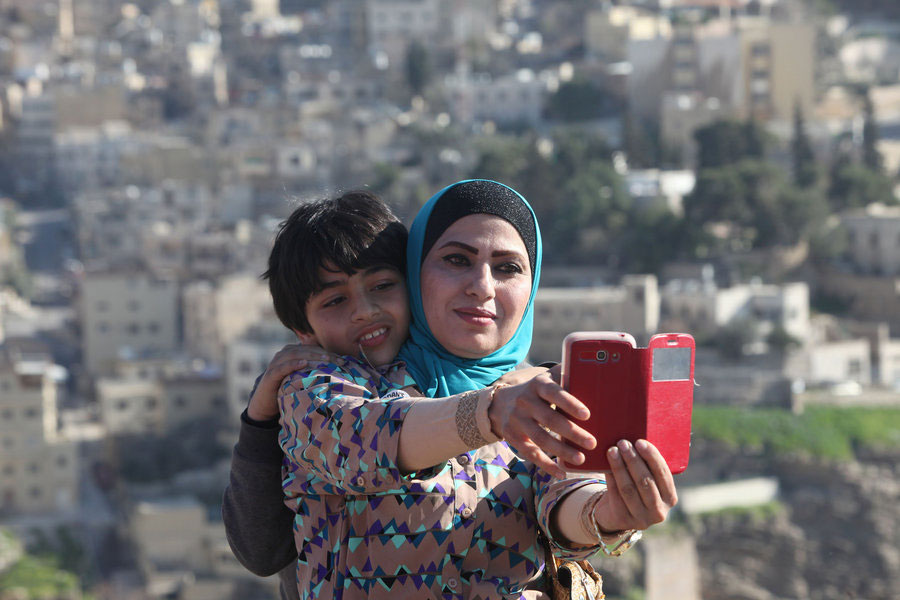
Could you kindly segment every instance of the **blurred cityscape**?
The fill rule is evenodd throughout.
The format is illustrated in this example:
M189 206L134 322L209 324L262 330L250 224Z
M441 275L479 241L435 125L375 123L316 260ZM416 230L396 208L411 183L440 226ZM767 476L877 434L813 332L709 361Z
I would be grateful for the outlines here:
M483 176L511 184L535 205L546 247L531 359L558 360L562 338L572 330L626 330L643 342L659 331L690 331L698 341L692 465L678 480L682 501L671 523L620 559L599 561L609 599L894 599L900 586L900 71L900 5L893 0L138 0L0 0L0 599L276 599L277 583L251 575L231 556L219 512L239 420L255 378L292 335L274 316L266 283L260 280L276 226L298 201L365 187L384 197L407 223L430 194L458 179Z

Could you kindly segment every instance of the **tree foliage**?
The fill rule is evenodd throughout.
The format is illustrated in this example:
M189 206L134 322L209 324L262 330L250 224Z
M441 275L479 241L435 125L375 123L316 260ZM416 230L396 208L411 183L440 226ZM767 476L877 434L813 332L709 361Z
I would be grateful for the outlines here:
M547 102L547 113L551 118L567 122L575 122L600 118L613 113L617 107L612 95L606 92L598 85L587 79L576 78L571 81L565 82L550 96Z
M694 136L698 146L698 169L704 169L724 166L736 163L747 158L764 159L769 142L768 135L760 124L752 120L741 122L730 120L719 120L696 130Z
M793 137L791 142L792 162L794 182L801 188L808 188L816 185L819 178L819 171L814 151L806 131L805 121L802 108L798 102L794 110L794 126Z
M408 84L415 95L421 95L432 77L433 71L431 64L431 60L427 49L420 41L416 40L410 43L407 49L405 64L405 70Z

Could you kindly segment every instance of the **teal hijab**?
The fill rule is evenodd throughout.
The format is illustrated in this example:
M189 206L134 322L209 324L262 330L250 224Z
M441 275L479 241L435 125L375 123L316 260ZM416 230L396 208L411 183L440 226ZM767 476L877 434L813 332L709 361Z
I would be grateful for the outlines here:
M502 375L512 370L526 358L532 342L534 296L539 284L542 249L538 224L532 209L525 199L513 189L498 182L487 180L467 180L452 184L431 197L416 216L411 227L407 247L407 281L412 319L409 338L401 349L398 357L406 363L409 372L422 391L429 397L442 397L486 387ZM452 222L445 222L450 214L466 215L482 213L499 216L512 223L520 233L528 249L533 275L532 288L527 307L515 333L506 344L489 355L478 359L461 358L450 353L435 339L425 318L421 286L421 268L424 257L436 239ZM521 228L523 215L532 221ZM436 231L435 224L440 220L441 224Z

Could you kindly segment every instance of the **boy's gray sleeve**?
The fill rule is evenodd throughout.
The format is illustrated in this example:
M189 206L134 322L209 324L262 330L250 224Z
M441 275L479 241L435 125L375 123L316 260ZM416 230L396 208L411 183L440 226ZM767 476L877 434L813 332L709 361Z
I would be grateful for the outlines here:
M250 422L245 411L241 416L241 427L238 441L233 450L229 483L224 492L222 514L228 542L238 561L251 572L260 576L269 576L279 572L298 558L292 532L294 514L284 503L281 469L283 454L278 443L279 426L276 420L273 424Z

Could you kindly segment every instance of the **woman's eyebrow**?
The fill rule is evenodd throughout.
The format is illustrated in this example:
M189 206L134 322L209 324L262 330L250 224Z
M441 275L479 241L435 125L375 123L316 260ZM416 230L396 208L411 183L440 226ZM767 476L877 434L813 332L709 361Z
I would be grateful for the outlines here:
M479 249L459 241L449 241L440 247L439 249L443 249L449 247L458 247L467 251L475 255L479 255ZM492 252L491 256L493 257L514 256L522 258L523 256L519 251L510 249L511 250L501 250L503 249Z
M462 242L456 241L450 241L439 247L442 249L449 247L458 247L467 251L473 254L478 254L478 249Z

